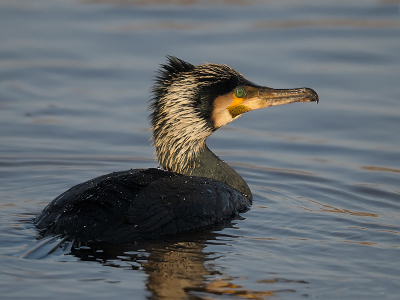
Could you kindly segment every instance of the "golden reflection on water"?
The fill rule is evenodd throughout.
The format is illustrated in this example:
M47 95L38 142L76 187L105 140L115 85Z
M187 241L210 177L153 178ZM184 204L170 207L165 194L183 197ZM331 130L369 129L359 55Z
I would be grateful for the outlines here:
M341 208L337 208L333 206L320 203L314 200L308 199L303 197L299 197L297 198L303 199L314 204L318 206L319 208L318 210L314 209L307 208L302 206L300 208L304 210L312 212L319 211L329 212L336 213L352 215L356 216L367 217L378 217L378 214L371 213L358 211L352 211L347 209Z
M376 242L372 242L358 241L348 241L346 240L341 242L346 243L354 244L367 245L374 245L378 244Z
M232 281L236 279L235 277L228 277L220 279L222 278L217 279L212 282L205 285L204 290L208 293L219 295L232 295L236 296L240 298L249 299L266 299L272 297L277 298L279 293L294 293L297 291L293 289L262 290L256 291L246 289L244 286L235 284ZM271 279L265 279L259 280L255 283L262 284L289 283L307 284L308 282L300 280L293 280L281 278L273 278ZM204 300L212 298L203 297ZM239 279L248 279L246 278L238 278Z
M172 247L167 247L164 249L159 249L151 254L153 256L148 261L142 264L142 266L150 276L147 283L147 288L160 298L167 299L185 299L187 296L186 290L195 288L202 284L204 276L209 274L204 265L204 254L200 250L205 246L201 243L191 242L182 242L174 244Z
M361 168L364 170L370 171L387 172L396 173L400 173L400 170L398 169L382 167L370 166L362 166Z
M220 295L229 294L237 296L242 298L249 299L265 299L269 297L276 296L276 291L252 291L245 289L240 285L236 285L230 282L223 279L218 279L210 283L205 286L205 291L216 295ZM203 298L206 299L208 298Z
M259 22L253 25L254 29L261 28L287 28L310 27L356 27L367 28L365 27L379 28L396 27L400 24L398 20L386 20L346 19L329 19L311 20L307 20L295 20L273 21L269 21Z

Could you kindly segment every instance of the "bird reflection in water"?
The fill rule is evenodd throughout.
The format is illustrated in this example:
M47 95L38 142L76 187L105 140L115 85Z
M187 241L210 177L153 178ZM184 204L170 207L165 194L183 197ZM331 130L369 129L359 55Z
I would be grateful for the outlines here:
M168 300L191 299L213 299L217 296L231 295L246 299L266 299L270 297L276 297L283 293L296 293L294 287L298 284L309 284L305 281L279 278L274 274L267 274L268 278L256 282L261 286L256 290L247 289L245 285L236 283L238 281L247 281L246 276L235 277L221 271L218 267L218 260L220 256L206 250L207 246L216 244L223 245L229 244L232 240L239 237L221 233L223 229L229 227L234 228L234 221L228 221L212 228L198 231L190 234L184 234L177 236L167 236L162 239L146 240L130 244L95 244L91 247L75 248L72 253L84 260L98 261L106 266L144 271L148 276L146 282L147 290L152 294L147 299L164 299ZM290 288L281 288L289 283ZM270 285L278 285L275 289Z

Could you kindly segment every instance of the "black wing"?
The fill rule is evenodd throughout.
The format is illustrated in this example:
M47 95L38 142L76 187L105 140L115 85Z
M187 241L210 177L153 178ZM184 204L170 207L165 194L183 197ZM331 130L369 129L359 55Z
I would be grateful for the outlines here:
M235 214L247 210L252 201L227 184L208 178L190 177L157 169L146 170L132 170L105 175L73 187L52 201L36 219L37 227L42 230L44 235L55 234L67 235L80 241L97 240L119 243L144 238L152 238L167 234L173 234L215 223L222 220L232 218Z

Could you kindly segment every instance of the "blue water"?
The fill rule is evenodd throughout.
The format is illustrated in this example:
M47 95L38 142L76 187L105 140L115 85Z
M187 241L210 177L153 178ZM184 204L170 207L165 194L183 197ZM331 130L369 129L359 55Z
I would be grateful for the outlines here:
M137 1L9 0L0 2L0 290L2 299L100 299L306 299L400 299L400 18L398 1L204 1ZM208 62L228 64L257 84L278 88L311 87L319 93L321 103L301 103L269 108L248 113L208 138L208 146L242 175L253 191L254 203L252 209L230 223L206 232L200 232L123 247L103 249L82 259L59 251L41 258L22 258L21 254L37 244L37 233L31 220L48 202L73 185L109 172L137 168L157 167L151 146L147 106L155 72L167 55L175 55L194 64Z

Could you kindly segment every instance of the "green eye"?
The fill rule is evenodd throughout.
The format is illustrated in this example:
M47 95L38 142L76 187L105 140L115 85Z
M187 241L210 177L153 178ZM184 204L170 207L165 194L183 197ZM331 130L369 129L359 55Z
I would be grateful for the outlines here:
M242 87L238 87L240 88L237 88L235 92L235 96L238 98L240 98L244 97L245 93L245 91Z

